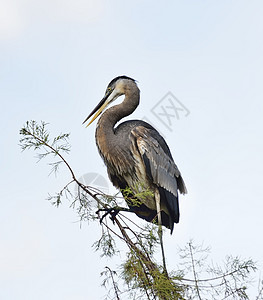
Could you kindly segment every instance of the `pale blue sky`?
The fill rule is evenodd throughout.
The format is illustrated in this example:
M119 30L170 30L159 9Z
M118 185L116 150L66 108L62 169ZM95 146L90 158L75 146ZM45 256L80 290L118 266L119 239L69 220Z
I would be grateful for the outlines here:
M197 243L202 242L212 247L212 255L218 263L228 254L255 259L263 269L262 253L263 243L260 232L263 226L262 181L263 159L262 122L263 104L262 98L263 56L263 5L261 1L169 1L161 3L150 1L111 1L57 0L41 2L31 0L13 1L1 0L0 5L0 96L2 107L1 126L2 130L1 167L2 203L0 213L1 222L0 235L0 299L61 299L66 300L101 299L106 292L100 285L99 275L105 265L115 266L118 260L103 260L90 247L99 235L99 226L95 224L83 224L81 230L76 217L66 200L60 209L55 209L45 200L48 194L58 192L71 177L63 167L57 178L49 175L49 168L45 162L36 163L33 152L21 153L18 144L20 127L29 119L48 121L52 133L71 132L72 150L68 159L78 176L95 171L106 178L106 170L97 152L94 137L95 124L85 129L81 124L103 95L108 82L116 76L125 74L136 79L141 91L141 105L131 118L146 117L164 134L188 187L189 194L180 198L181 208L181 220L171 237L167 234L165 240L170 269L178 263L173 258L177 245L184 246L192 237ZM190 110L189 116L175 121L170 132L151 112L151 108L170 91Z

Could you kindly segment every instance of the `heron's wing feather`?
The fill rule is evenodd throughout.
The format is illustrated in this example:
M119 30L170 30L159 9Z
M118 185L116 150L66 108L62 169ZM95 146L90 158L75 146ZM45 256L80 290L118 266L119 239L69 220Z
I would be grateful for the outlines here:
M183 194L187 193L187 191L183 180L178 168L174 162L169 149L165 141L162 137L156 130L142 126L136 126L131 132L136 142L139 151L142 157L146 167L146 172L153 182L153 183L171 193L176 196L178 195L177 189Z
M157 131L153 127L137 126L131 131L134 140L145 165L146 174L151 182L153 182L158 188L161 200L161 206L168 208L169 223L168 227L173 231L174 223L179 223L179 215L178 190L182 193L186 193L187 191L179 170L174 162L169 149L165 141Z

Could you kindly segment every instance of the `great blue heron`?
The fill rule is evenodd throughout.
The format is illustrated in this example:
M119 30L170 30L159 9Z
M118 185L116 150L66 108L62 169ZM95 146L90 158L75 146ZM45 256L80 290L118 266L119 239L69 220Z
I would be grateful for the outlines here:
M140 95L140 91L134 79L124 76L120 76L113 79L109 84L103 98L83 123L93 116L87 126L89 125L105 110L108 105L122 95L125 95L123 102L108 109L102 114L97 124L96 131L96 141L99 152L103 159L107 167L109 177L114 186L121 190L127 197L127 186L128 188L129 200L126 199L129 209L139 217L149 222L158 221L158 225L163 225L173 231L174 224L179 222L178 190L184 194L187 192L183 179L173 159L168 146L162 136L149 124L140 120L132 120L124 122L115 127L116 123L133 112L139 104Z

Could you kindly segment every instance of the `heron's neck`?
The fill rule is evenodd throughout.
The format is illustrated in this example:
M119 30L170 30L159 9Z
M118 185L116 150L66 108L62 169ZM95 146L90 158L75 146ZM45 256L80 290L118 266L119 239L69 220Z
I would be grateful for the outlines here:
M113 106L104 112L100 118L97 124L96 131L96 142L100 153L106 161L108 156L112 151L116 151L118 146L120 142L119 137L115 134L114 129L115 124L120 120L125 117L131 114L135 110L139 103L140 92L136 85L136 88L130 89L125 89L125 96L124 100L121 104Z

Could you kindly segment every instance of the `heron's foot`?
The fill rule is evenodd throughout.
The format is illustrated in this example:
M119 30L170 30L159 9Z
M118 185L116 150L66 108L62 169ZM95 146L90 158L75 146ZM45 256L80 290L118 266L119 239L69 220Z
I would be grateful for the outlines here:
M113 207L114 208L100 209L96 211L97 212L95 213L99 215L99 212L104 211L102 212L106 212L101 216L103 217L100 217L100 224L102 223L104 218L108 215L110 214L110 218L112 221L114 225L114 222L115 218L120 211L126 210L125 208Z

